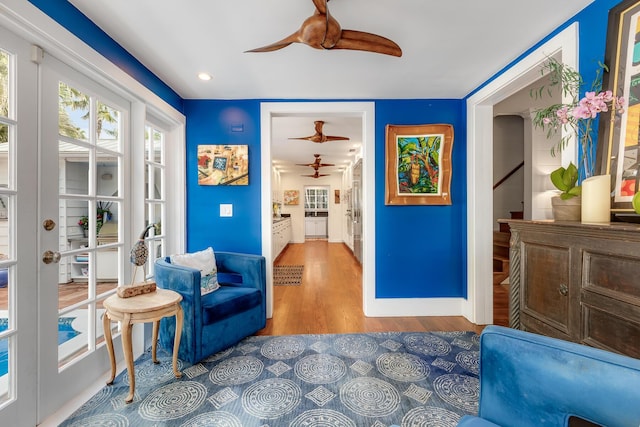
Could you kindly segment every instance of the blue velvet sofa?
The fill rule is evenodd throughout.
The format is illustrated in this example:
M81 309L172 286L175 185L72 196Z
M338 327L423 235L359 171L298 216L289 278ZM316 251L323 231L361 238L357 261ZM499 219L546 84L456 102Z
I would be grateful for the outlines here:
M498 326L488 326L483 330L480 340L480 396L478 417L464 416L457 426L472 427L502 426L525 427L566 426L574 422L585 425L584 420L597 425L612 427L640 426L640 360L574 343Z
M215 252L215 256L220 286L218 290L201 296L201 272L193 268L172 264L169 257L155 260L155 280L158 287L176 291L182 295L183 299L184 320L178 356L181 360L196 363L210 355L225 349L265 327L266 323L266 271L265 258L257 255L222 252ZM175 317L161 319L159 334L160 345L172 352L175 327Z

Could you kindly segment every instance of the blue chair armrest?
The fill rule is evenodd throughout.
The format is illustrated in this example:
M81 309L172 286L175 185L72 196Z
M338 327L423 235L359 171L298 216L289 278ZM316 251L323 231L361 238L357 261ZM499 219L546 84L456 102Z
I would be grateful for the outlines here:
M184 315L183 328L194 331L194 334L183 335L182 340L188 341L201 336L202 324L201 279L201 274L199 270L189 267L172 264L169 257L165 258L160 258L155 261L155 271L154 278L158 287L175 291L182 295L183 299L181 303ZM186 342L189 348L200 345L200 342Z
M241 276L241 283L235 283L233 285L256 288L266 294L266 290L265 286L266 280L266 265L265 258L259 255L235 253L222 251L220 252L215 252L216 262L220 279L226 275L234 275Z

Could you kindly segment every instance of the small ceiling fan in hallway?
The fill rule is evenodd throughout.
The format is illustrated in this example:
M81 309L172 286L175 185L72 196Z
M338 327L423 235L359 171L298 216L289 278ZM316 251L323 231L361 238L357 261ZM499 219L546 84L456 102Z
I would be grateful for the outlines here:
M323 132L323 127L325 123L324 121L314 121L315 129L315 134L310 136L302 137L292 137L288 139L308 140L317 143L323 143L328 141L347 140L350 138L342 136L337 136L325 135Z
M313 163L305 164L296 164L299 166L307 166L312 167L316 172L320 167L335 166L335 164L323 163L321 163L321 161L320 154L314 154L315 159Z
M321 178L319 177L329 176L329 174L320 174L318 170L316 170L314 174L308 175L300 175L302 176L314 178Z

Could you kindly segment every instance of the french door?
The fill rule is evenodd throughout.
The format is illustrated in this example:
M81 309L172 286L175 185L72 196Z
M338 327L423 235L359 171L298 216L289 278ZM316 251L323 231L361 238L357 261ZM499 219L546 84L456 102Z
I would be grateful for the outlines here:
M130 222L128 188L123 183L130 178L127 164L130 103L48 55L42 56L28 43L0 26L0 426L34 426L92 385L110 366L105 346L101 318L103 312L102 301L114 292L129 269L124 265L125 247L131 246L124 233ZM30 59L39 56L38 65Z
M30 45L0 26L0 426L32 426L36 424L35 402L37 394L37 379L34 372L37 362L37 268L37 234L34 230L37 223L37 83L37 66L30 61Z
M38 347L39 351L38 376L38 411L42 419L90 386L98 376L109 369L101 318L104 311L102 303L123 282L125 253L125 232L130 221L124 183L128 170L126 153L130 106L128 102L47 54L41 61L40 82L39 204L39 253L42 258L39 267Z

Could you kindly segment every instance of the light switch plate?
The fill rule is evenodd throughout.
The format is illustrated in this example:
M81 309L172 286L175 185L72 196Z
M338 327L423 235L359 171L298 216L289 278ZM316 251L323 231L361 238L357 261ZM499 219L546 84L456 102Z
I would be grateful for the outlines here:
M220 204L220 217L232 217L233 215L233 205L231 204Z

